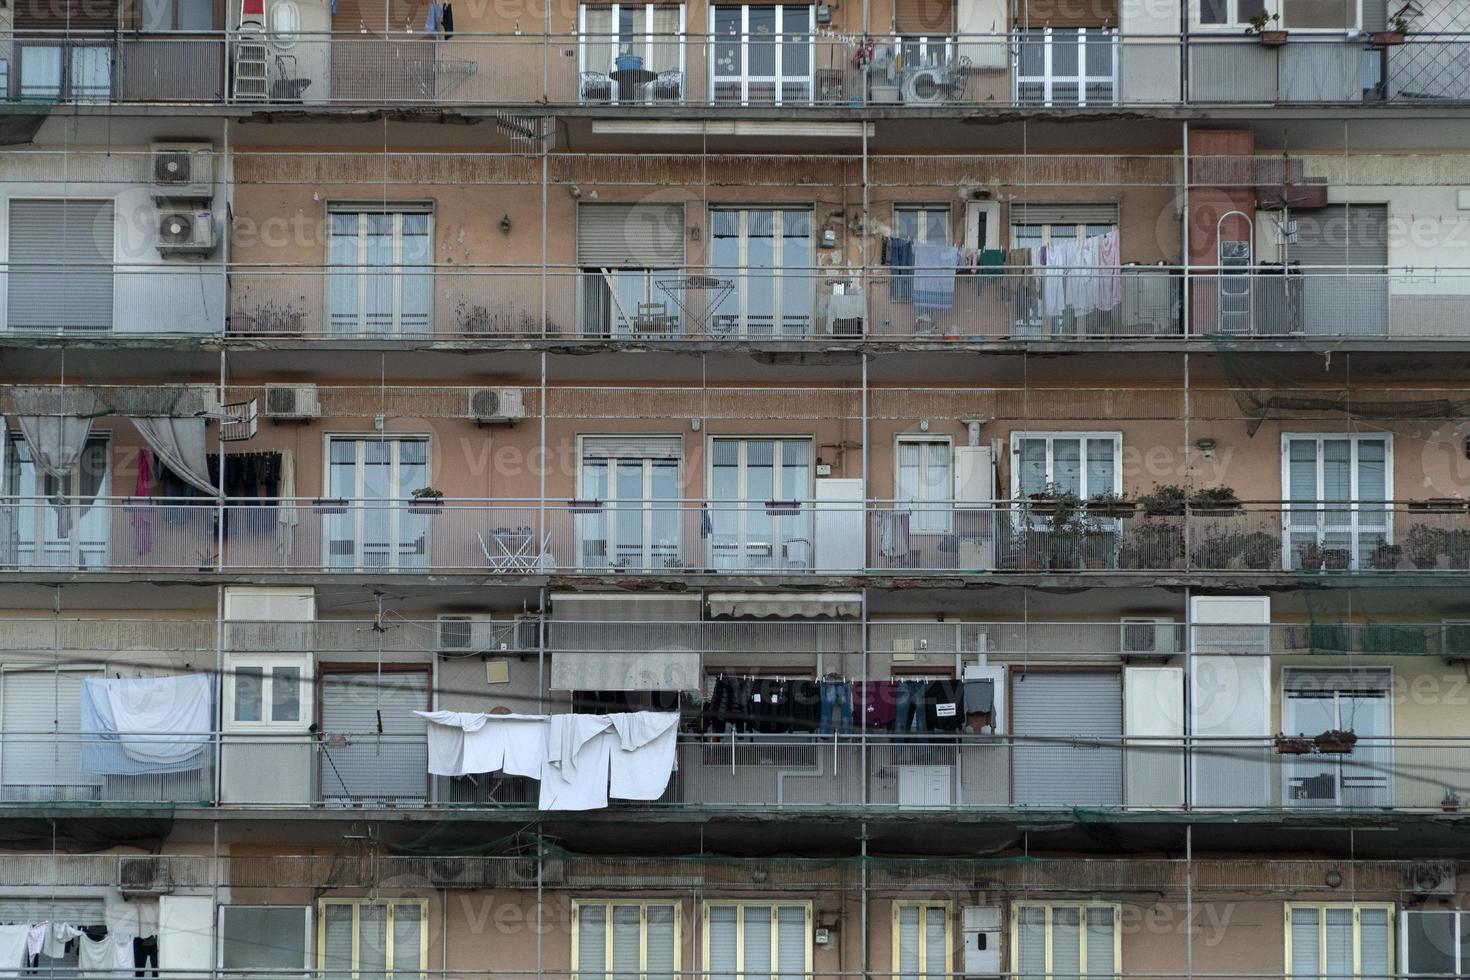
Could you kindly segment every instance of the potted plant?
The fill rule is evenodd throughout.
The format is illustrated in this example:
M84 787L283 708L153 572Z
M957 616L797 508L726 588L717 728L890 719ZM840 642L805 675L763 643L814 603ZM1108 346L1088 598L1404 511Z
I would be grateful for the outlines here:
M1287 736L1278 732L1274 739L1274 746L1277 753L1284 755L1309 754L1314 750L1314 740L1310 738L1301 736Z
M1346 548L1322 549L1323 567L1328 571L1340 571L1349 569L1351 562L1351 550Z
M1449 813L1458 812L1461 802L1459 796L1451 787L1445 787L1443 796L1440 805L1443 812Z
M1036 514L1046 516L1054 515L1064 504L1070 509L1075 508L1077 501L1076 495L1062 489L1059 484L1048 483L1039 491L1029 495L1029 506L1031 511Z
M1156 484L1152 491L1139 497L1138 502L1146 517L1184 516L1187 493L1183 487L1175 484L1163 485Z
M1196 514L1208 516L1227 516L1241 513L1241 502L1231 487L1222 486L1198 490L1189 497L1189 510Z
M615 58L615 68L619 71L636 71L642 69L644 64L643 56L634 54L629 51L622 51Z
M1400 15L1390 19L1386 30L1374 32L1370 35L1373 46L1394 46L1403 44L1408 30L1408 22L1404 16Z
M1137 508L1136 502L1124 498L1120 495L1110 492L1106 492L1092 496L1087 502L1087 513L1102 518L1124 518L1133 516Z
M1428 570L1437 568L1443 548L1444 538L1443 532L1438 529L1417 523L1406 533L1404 549L1410 563L1415 569Z
M413 513L434 515L442 511L444 503L442 491L432 487L422 487L413 491L408 504L409 511Z
M1146 518L1126 534L1120 560L1124 567L1132 569L1166 569L1179 567L1184 556L1184 530L1175 524Z
M1320 571L1324 564L1324 554L1320 544L1314 542L1306 545L1299 551L1297 569L1305 571Z
M1377 570L1391 570L1397 568L1403 555L1403 546L1385 542L1377 545L1372 554L1371 559L1372 567Z
M1240 541L1239 550L1242 565L1248 570L1266 570L1280 565L1280 541L1276 536L1264 531L1257 531L1243 535Z
M1346 754L1352 752L1357 740L1355 732L1344 730L1330 730L1317 735L1313 740L1317 752Z
M1267 29L1268 25L1279 22L1279 15L1262 10L1249 20L1249 25L1244 32L1247 36L1255 36L1263 46L1274 47L1284 45L1287 41L1288 34L1285 30L1275 29Z

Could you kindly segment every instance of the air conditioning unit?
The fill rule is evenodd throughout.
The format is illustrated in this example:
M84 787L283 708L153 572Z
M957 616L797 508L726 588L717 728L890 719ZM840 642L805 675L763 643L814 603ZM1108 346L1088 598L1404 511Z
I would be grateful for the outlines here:
M1443 620L1441 630L1441 655L1450 660L1470 660L1470 620Z
M154 143L151 149L151 182L155 198L207 200L213 197L213 169L214 149L209 143Z
M1120 625L1120 650L1123 656L1169 656L1180 653L1177 622L1171 618L1124 618Z
M1401 869L1403 890L1418 896L1454 896L1456 892L1457 863L1453 861L1429 861L1411 863Z
M907 71L902 86L903 103L908 104L936 104L945 102L950 96L950 87L947 67L931 67Z
M511 422L525 418L525 412L521 388L476 388L469 391L468 396L467 417L472 419L479 425Z
M119 860L118 879L120 891L125 895L160 895L170 892L172 888L168 874L167 859L159 856L122 856Z
M962 909L962 926L964 941L963 971L966 978L997 977L1001 974L1000 961L1001 909L995 906L967 906Z
M274 421L301 421L315 419L321 416L317 388L313 383L302 385L278 385L266 386L265 417Z
M437 622L437 639L436 648L439 653L480 653L498 650L502 639L497 636L497 624L489 615L440 615Z
M539 617L533 614L522 614L515 617L512 639L512 649L523 652L536 652L540 646L540 622Z
M214 251L218 243L213 213L208 210L169 210L160 210L159 216L157 249L161 255L206 255Z

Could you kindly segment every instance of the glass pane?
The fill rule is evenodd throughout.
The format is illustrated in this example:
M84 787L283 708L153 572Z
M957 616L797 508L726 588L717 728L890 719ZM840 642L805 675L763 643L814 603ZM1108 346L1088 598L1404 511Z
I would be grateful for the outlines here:
M1354 29L1357 25L1357 4L1351 0L1281 0L1281 27L1292 29L1316 28L1321 29Z
M278 666L272 668L271 682L272 706L272 721L277 722L300 721L300 680L301 668L290 666Z
M582 905L578 907L577 946L579 980L598 980L605 976L606 948L606 907L599 905Z
M674 936L675 908L669 905L655 905L647 907L647 937L646 942L647 980L674 980L674 967L676 956Z
M305 929L306 908L228 906L221 909L221 945L222 967L227 970L302 970L306 965Z
M946 921L947 911L941 907L935 906L924 909L924 930L925 974L926 980L943 980L947 975Z
M1319 915L1317 908L1292 908L1291 913L1291 975L1296 980L1303 980L1319 975L1320 965Z
M1087 980L1111 980L1115 973L1114 911L1109 908L1094 908L1086 909L1087 931Z
M1349 978L1353 976L1353 911L1349 908L1330 908L1325 910L1325 976L1331 978Z
M1021 439L1020 456L1020 475L1019 484L1021 497L1026 498L1041 491L1047 483L1046 458L1046 441L1042 439Z
M612 968L614 980L637 980L641 965L641 911L637 905L614 905L613 910L613 935Z
M1380 980L1394 975L1390 954L1389 910L1382 908L1363 908L1359 914L1359 941L1360 977L1364 980Z
M142 29L147 32L165 31L173 29L172 16L173 5L172 0L144 0L142 11Z
M919 909L915 906L901 906L898 912L899 920L899 946L898 961L900 980L916 980L919 972L920 960Z
M1116 486L1115 465L1115 442L1111 439L1087 439L1087 466L1085 496L1089 497L1112 492Z
M770 980L773 960L772 953L772 939L771 908L766 906L749 906L744 909L744 972L742 980Z
M393 909L393 969L397 980L405 980L418 972L422 964L423 910L416 904L394 904Z
M383 905L362 905L358 907L359 913L358 960L358 980L374 980L386 976L387 956L387 908Z
M1229 22L1228 11L1230 0L1200 0L1200 19L1202 24L1225 24Z
M325 972L324 980L345 980L350 977L353 966L353 924L354 906L341 904L330 904L323 907L322 912L325 921L324 930L325 934L323 956Z
M1052 480L1062 491L1080 494L1082 490L1081 479L1081 443L1079 439L1058 439L1053 441L1053 467Z
M1067 980L1080 977L1081 935L1080 909L1076 907L1057 907L1052 910L1052 980Z
M1453 912L1405 911L1406 966L1408 973L1416 975L1453 975L1456 971L1457 915Z
M738 908L731 906L716 906L708 908L710 980L736 980L738 931Z
M1044 976L1046 941L1046 909L1038 907L1022 907L1018 915L1018 947L1016 951L1016 972L1019 980L1040 980Z
M233 717L236 722L262 722L263 696L263 668L258 666L242 666L235 669L234 684L234 700Z
M177 0L179 16L178 29L182 31L210 31L215 28L214 17L214 0Z

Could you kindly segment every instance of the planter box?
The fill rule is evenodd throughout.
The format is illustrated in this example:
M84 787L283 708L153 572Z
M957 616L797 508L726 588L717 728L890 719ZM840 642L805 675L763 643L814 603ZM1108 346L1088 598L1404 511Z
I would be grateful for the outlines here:
M1279 47L1285 45L1288 39L1288 32L1283 30L1264 30L1259 32L1258 36L1258 40L1261 45L1265 47Z
M1275 740L1275 748L1278 754L1286 755L1309 754L1314 750L1315 746L1313 739L1304 737L1288 737L1278 735Z
M1357 740L1356 734L1348 731L1333 731L1323 733L1315 737L1313 741L1318 752L1343 754L1351 753Z
M870 103L879 104L896 104L900 102L900 87L895 85L873 83L870 87Z
M344 499L319 498L313 501L312 508L316 513L326 515L339 515L347 513L349 503Z
M410 513L430 515L436 515L444 509L444 500L437 498L420 498L418 499L410 499L407 506Z
M1403 44L1405 39L1405 33L1397 31L1382 31L1372 33L1370 36L1372 44L1376 46L1395 46Z

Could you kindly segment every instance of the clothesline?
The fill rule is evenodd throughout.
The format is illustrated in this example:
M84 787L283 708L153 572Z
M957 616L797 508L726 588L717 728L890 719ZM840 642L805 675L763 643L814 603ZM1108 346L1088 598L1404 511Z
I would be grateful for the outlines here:
M42 968L41 957L55 960L64 959L74 943L78 957L78 976L91 980L143 976L150 965L153 976L157 977L158 949L156 930L148 936L140 936L130 931L106 926L83 929L68 922L49 921L0 925L0 971L15 971Z

